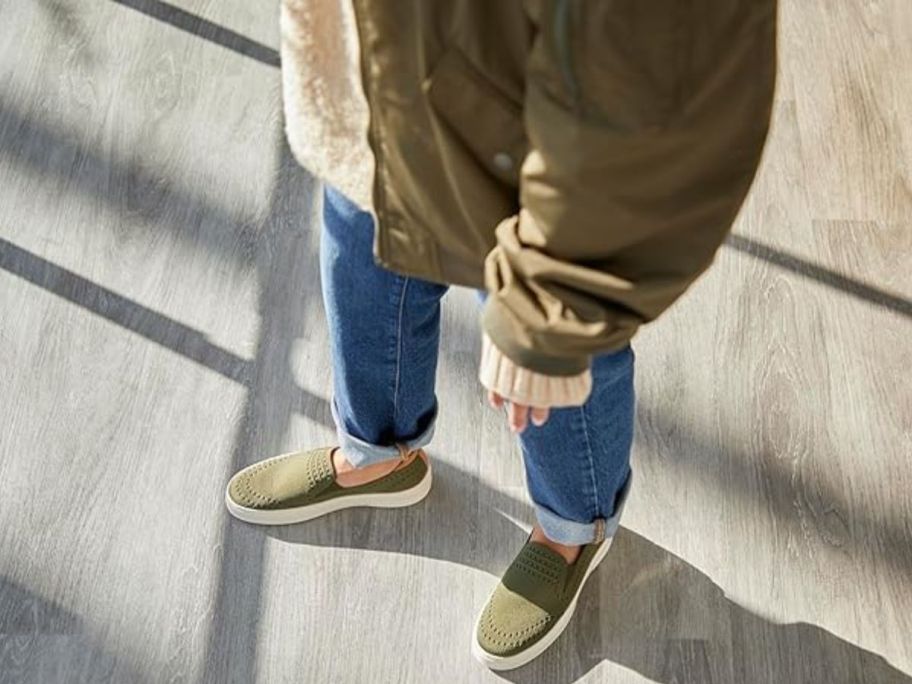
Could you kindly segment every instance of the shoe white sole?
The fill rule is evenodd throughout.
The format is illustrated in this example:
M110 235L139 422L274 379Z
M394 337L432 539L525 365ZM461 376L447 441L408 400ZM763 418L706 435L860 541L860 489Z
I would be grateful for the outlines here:
M245 522L262 525L284 525L305 522L341 510L358 507L389 508L405 507L418 503L427 496L431 488L432 478L430 465L419 483L408 489L396 492L343 495L322 502L294 508L275 510L262 510L245 507L238 504L231 499L227 487L225 494L225 503L231 515Z
M478 642L477 636L478 626L484 609L484 605L476 618L472 639L472 653L475 658L490 669L498 671L512 670L526 664L539 656L552 644L558 639L569 623L576 609L578 598L590 575L599 565L607 553L613 541L612 537L606 539L595 555L571 602L563 614L547 634L526 649L510 656L499 656L491 654L484 650ZM490 601L490 596L485 605Z

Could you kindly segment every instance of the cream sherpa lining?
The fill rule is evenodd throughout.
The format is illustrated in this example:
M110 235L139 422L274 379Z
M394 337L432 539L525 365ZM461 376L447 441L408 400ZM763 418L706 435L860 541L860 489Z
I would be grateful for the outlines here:
M358 34L351 0L283 0L281 10L281 47L283 94L287 136L290 147L298 162L313 174L340 190L360 207L370 210L374 169L374 162L367 136L369 121L368 105L362 88Z

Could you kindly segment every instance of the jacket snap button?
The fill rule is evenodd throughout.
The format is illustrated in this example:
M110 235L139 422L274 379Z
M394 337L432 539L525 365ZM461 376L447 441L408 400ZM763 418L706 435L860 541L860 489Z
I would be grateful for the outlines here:
M504 152L500 152L494 155L493 160L494 165L497 169L505 172L513 169L514 162L511 156Z

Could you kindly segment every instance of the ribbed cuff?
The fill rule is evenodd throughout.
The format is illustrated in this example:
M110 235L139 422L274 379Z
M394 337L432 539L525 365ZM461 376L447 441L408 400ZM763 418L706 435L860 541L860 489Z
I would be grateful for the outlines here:
M517 365L499 350L486 333L483 337L482 356L479 373L479 379L483 386L508 400L535 407L552 407L581 406L591 393L592 377L589 369L575 375L563 376L543 375Z

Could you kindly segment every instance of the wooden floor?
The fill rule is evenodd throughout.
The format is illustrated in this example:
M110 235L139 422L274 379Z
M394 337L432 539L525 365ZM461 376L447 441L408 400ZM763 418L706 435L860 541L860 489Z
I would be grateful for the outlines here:
M486 407L474 376L479 350L475 302L467 291L448 295L439 382L443 414L432 452L438 477L427 502L400 512L349 512L291 529L263 530L230 520L221 503L224 484L234 469L281 450L331 442L328 354L316 263L318 186L292 162L282 137L275 0L0 0L0 683L111 682L449 682L870 683L912 683L912 40L912 4L907 0L783 0L780 86L771 141L753 194L716 266L673 311L638 337L637 481L616 546L586 589L575 621L556 646L534 664L502 677L477 666L468 652L473 617L522 541L531 519L518 456L500 416Z

